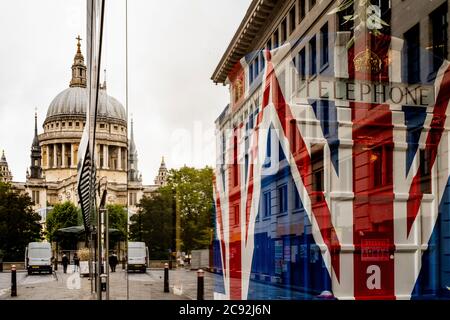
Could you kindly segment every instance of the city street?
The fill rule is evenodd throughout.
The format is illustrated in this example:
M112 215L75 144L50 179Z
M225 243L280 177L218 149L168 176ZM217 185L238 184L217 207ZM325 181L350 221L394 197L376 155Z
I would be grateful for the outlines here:
M8 272L0 273L0 300L7 300L11 299L18 300L95 300L97 296L91 294L91 283L87 277L79 277L79 275L73 272L72 266L69 266L67 274L64 274L61 267L52 275L37 274L28 276L25 272L17 272L17 297L10 297L11 274ZM163 293L163 282L164 270L156 269L148 269L146 274L138 273L128 273L129 287L129 300L195 300L197 297L197 272L184 269L170 270L169 277L169 281L170 293ZM127 300L127 273L120 268L114 273L110 273L110 300ZM205 272L205 299L212 299L214 282L212 274Z

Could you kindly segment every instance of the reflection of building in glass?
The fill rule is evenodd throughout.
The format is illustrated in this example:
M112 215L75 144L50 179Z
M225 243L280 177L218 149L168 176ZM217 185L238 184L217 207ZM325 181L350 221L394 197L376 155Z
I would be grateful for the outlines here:
M72 67L72 75L69 87L57 95L50 104L43 126L44 132L38 135L37 114L35 118L34 136L31 148L31 162L25 183L13 182L15 187L28 193L34 203L34 209L45 216L48 206L68 201L78 204L77 182L78 149L85 123L87 100L86 77L86 68L81 49L80 39L78 38L77 50ZM151 194L159 186L142 184L142 177L138 170L137 161L137 151L133 134L133 123L131 129L131 136L128 140L126 111L120 102L106 93L106 82L104 82L99 93L96 148L96 156L97 174L98 180L106 177L108 184L108 194L107 203L127 206L127 200L131 215L137 211L137 204L143 196ZM10 172L5 178L11 180ZM163 183L165 177L159 177Z
M232 299L289 298L310 299L328 290L341 299L404 299L448 296L450 281L450 233L448 129L447 119L450 96L448 65L448 1L368 1L366 6L359 6L360 1L254 0L212 77L213 82L230 85L230 103L216 121L217 135L217 161L215 185L216 209L216 240L214 246L214 269L223 275L223 282L216 286L216 293Z

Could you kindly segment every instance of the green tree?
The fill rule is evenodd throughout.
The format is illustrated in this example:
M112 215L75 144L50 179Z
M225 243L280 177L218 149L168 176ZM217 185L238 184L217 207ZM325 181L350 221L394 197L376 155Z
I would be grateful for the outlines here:
M153 259L167 258L167 253L169 249L173 250L178 249L188 253L196 249L207 249L211 243L213 231L212 221L213 209L213 192L212 185L213 171L209 166L202 169L186 167L176 170L171 170L168 175L167 186L159 188L157 192L151 198L146 197L141 200L138 213L131 217L130 239L136 241L145 241ZM180 244L180 248L176 248L175 242ZM174 238L178 235L179 239Z
M158 193L151 197L144 197L138 205L139 209L138 213L131 217L130 235L130 239L134 241L143 241L147 244L149 251L150 259L167 259L169 250L171 249L172 242L173 228L172 218L173 196L169 189L160 189Z
M113 248L118 241L125 240L127 237L127 214L126 210L123 206L119 205L107 205L107 209L109 222L109 228L113 229L117 229L119 231L117 235L110 235L110 248Z
M53 208L49 213L47 217L47 232L46 236L49 241L55 241L55 232L60 229L80 225L80 214L78 208L71 202L67 201L61 204L56 204ZM68 236L60 241L63 248L67 249L71 248L78 239Z
M32 210L32 202L30 198L27 194L23 194L12 188L10 184L5 184L0 182L0 250L3 254L6 261L20 261L24 259L24 253L27 243L41 240L41 234L40 215Z
M179 217L179 226L178 224L180 238L181 250L188 253L192 250L208 248L211 242L213 230L212 224L213 204L213 191L212 187L213 171L209 166L202 169L197 169L186 166L178 170L171 170L168 177L168 185L164 188L170 189L176 200L176 213Z

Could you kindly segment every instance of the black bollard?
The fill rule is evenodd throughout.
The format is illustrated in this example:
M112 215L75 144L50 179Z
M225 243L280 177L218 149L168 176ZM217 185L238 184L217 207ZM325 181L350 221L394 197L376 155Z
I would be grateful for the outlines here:
M58 262L57 258L55 258L54 263L54 270L57 271L58 269Z
M165 263L164 268L164 292L166 293L170 292L169 289L169 268L168 263Z
M14 265L12 265L11 270L11 296L13 297L17 296L17 283L16 270L16 266Z
M204 300L204 271L201 269L200 268L197 272L197 277L198 275L197 282L197 300Z

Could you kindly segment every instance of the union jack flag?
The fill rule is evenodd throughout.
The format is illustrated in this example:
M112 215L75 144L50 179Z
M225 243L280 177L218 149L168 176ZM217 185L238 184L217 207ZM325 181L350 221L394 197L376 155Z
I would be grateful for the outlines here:
M294 47L289 44L274 50L255 53L259 58L256 71L247 65L248 57L243 59L229 75L232 95L227 125L218 124L218 162L215 173L214 188L216 217L215 267L221 275L215 298L236 299L256 299L297 298L296 292L305 292L300 298L312 299L324 292L329 292L338 299L404 299L445 296L450 288L450 169L448 123L450 92L450 63L444 61L431 80L416 84L416 89L428 86L433 92L417 91L421 96L414 95L410 86L391 85L404 82L401 69L403 40L384 36L374 37L371 46L357 40L351 49L335 47L330 81L302 80L298 60L277 58L289 56ZM254 101L249 112L242 111L243 102ZM318 84L319 96L312 94L312 83ZM423 97L432 99L430 104L419 106ZM384 95L387 99L376 103L377 95ZM339 92L347 94L346 98L338 99ZM320 95L328 86L329 95ZM284 289L281 295L274 287ZM372 82L381 86L369 87ZM382 83L392 84L383 88Z

